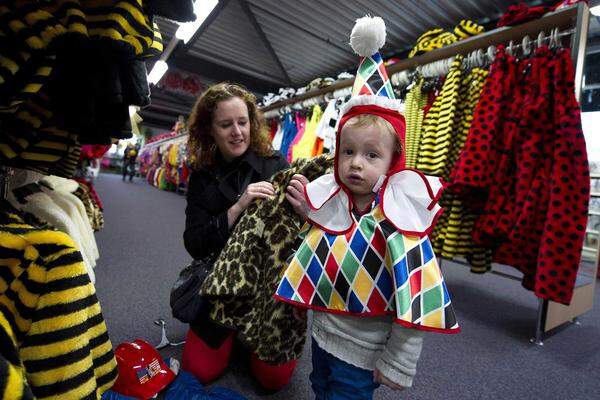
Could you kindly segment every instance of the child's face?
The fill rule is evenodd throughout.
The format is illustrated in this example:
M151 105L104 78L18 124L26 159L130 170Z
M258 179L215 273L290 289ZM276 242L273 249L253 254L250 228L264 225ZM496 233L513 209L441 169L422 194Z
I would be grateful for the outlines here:
M360 200L361 195L366 200L371 198L373 188L380 176L386 174L392 161L395 144L394 138L390 134L383 131L376 125L372 124L367 126L356 127L347 125L342 129L338 159L338 173L341 180L354 195L356 200Z

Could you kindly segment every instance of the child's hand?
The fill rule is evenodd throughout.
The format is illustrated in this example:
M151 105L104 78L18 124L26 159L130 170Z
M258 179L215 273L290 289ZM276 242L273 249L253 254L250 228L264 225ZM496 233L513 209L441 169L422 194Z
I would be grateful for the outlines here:
M374 374L374 381L378 383L382 384L391 388L391 389L399 391L404 389L404 387L393 382L386 377L376 368L375 367Z
M307 215L308 207L306 200L304 196L304 186L309 183L308 179L302 175L298 174L294 174L287 188L286 195L287 200L292 206L295 212L305 220Z
M293 309L293 315L296 320L301 321L305 320L307 315L307 310L303 308L295 307Z

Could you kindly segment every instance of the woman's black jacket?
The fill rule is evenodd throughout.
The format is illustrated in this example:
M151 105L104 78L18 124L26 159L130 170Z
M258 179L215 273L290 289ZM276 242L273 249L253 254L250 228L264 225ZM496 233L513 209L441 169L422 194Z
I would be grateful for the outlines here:
M230 234L228 226L227 211L237 200L245 188L243 184L268 180L275 172L286 168L290 166L280 152L276 152L270 157L259 157L249 149L245 154L238 159L230 163L225 163L219 156L216 163L210 170L204 169L196 170L190 175L187 194L186 223L184 235L184 244L187 251L195 260L211 254L218 255L223 248Z

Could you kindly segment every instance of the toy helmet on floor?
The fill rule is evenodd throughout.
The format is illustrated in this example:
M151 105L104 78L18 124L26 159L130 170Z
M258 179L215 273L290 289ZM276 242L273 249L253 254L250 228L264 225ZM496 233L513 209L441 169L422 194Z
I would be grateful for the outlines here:
M134 342L126 342L119 345L115 351L115 356L118 366L118 377L112 389L114 391L123 395L143 399L148 399L154 396L175 379L175 375L166 365L161 356L156 349L146 342L137 338Z

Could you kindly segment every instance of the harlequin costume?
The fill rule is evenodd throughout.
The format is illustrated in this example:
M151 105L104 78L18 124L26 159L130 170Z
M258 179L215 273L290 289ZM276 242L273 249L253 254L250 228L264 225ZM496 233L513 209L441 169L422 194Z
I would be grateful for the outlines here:
M460 329L453 310L449 294L428 237L443 209L437 204L442 192L443 184L440 178L427 176L416 170L405 167L404 151L393 159L386 175L382 175L373 189L375 198L369 211L361 215L354 210L351 191L341 181L338 170L340 137L344 126L351 118L365 114L375 115L388 121L394 129L403 148L405 140L405 120L399 109L400 101L396 100L379 53L376 48L372 56L363 56L353 90L353 97L342 107L337 131L334 173L321 176L305 187L305 197L310 209L307 216L309 224L301 231L302 243L290 260L275 294L276 299L303 307L335 314L346 314L364 317L371 316L394 315L396 323L421 330L456 334Z

